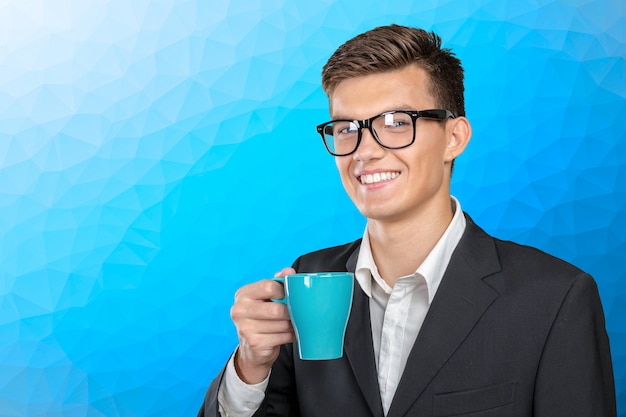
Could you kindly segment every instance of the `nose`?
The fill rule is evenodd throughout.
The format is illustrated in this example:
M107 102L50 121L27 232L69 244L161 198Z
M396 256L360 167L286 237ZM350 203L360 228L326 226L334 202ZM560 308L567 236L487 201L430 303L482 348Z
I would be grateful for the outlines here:
M385 155L386 149L381 146L376 140L368 128L363 128L361 134L361 140L356 151L354 152L353 156L354 160L361 161L366 161L370 160L379 159Z

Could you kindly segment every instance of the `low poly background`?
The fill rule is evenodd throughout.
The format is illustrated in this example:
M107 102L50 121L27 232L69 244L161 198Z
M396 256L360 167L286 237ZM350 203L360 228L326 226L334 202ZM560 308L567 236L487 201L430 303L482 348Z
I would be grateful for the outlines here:
M472 143L456 164L452 190L477 223L496 236L536 246L594 274L601 293L611 340L620 415L626 415L626 102L626 6L622 0L419 1L103 0L0 0L0 416L195 416L207 386L237 343L229 312L235 290L243 284L272 275L304 252L360 238L364 222L343 192L331 157L327 155L313 126L328 119L327 101L320 87L320 69L337 46L358 33L382 24L397 23L434 29L465 63L467 114L475 129Z

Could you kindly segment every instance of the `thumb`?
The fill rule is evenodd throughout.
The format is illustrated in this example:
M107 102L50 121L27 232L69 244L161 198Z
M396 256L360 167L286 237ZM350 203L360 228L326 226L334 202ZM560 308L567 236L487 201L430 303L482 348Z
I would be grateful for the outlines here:
M294 274L296 273L295 269L291 268L283 268L283 269L279 271L274 274L274 277L281 277L287 275Z

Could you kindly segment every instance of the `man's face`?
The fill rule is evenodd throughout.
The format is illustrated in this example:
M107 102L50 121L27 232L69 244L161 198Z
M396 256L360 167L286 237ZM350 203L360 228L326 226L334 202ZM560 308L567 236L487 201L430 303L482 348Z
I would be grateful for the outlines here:
M453 132L456 119L443 122L420 118L415 123L416 134L415 142L407 148L391 150L380 146L367 129L363 129L361 142L356 152L350 155L335 158L343 185L359 211L369 219L384 221L409 220L431 215L445 204L450 208L449 191L450 165L456 154L450 151L450 143L455 141ZM436 101L429 91L429 81L426 72L417 66L413 65L396 71L357 77L345 80L339 83L330 98L332 119L366 119L387 111L396 110L424 110L438 108Z

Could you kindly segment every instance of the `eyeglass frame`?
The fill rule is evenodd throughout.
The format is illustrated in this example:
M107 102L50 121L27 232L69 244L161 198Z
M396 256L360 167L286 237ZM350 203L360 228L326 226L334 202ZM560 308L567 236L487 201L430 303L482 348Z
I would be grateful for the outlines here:
M334 156L347 156L352 154L357 151L362 139L362 130L366 128L368 129L377 143L382 147L388 149L402 149L414 144L416 137L416 122L418 118L424 118L433 120L444 121L448 119L457 117L454 113L446 109L430 109L421 111L411 110L395 110L387 111L367 119L359 120L341 119L337 119L326 122L316 126L316 130L320 135L328 152ZM382 116L394 113L403 113L408 115L412 118L413 130L412 140L408 144L396 147L386 145L382 143L373 127L372 122L376 119ZM356 124L358 129L357 135L357 141L354 150L348 153L343 153L339 154L332 152L325 138L324 129L329 125L338 122L348 122Z

